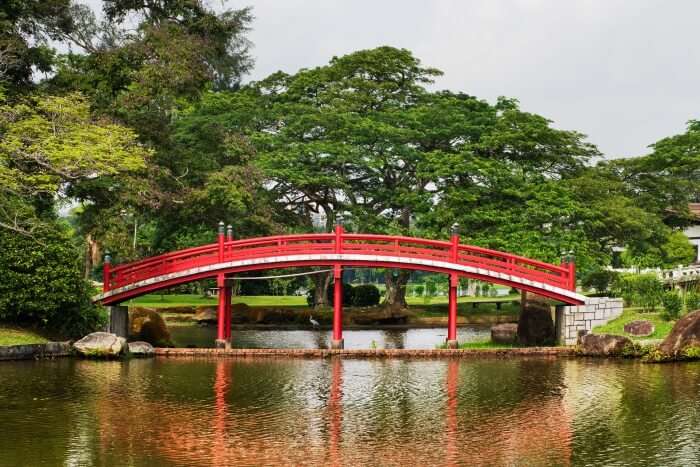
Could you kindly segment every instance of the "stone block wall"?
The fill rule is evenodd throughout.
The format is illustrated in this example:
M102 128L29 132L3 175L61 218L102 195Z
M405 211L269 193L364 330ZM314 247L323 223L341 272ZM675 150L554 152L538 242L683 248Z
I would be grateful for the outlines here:
M558 343L564 345L575 345L580 331L590 332L594 327L605 324L609 321L620 316L623 311L623 300L620 298L598 297L590 297L586 305L572 306L557 306L555 322L556 330L556 335Z

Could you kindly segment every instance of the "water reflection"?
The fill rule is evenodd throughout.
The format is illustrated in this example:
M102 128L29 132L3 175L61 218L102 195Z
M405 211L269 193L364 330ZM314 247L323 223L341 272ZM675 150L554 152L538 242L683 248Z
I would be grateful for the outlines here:
M0 465L127 465L157 467L163 465L673 465L694 465L700 460L700 364L665 365L558 359L344 360L335 358L326 360L276 359L201 360L133 360L125 362L56 361L3 363L0 367Z
M428 349L444 343L447 331L443 328L408 329L404 328L390 328L381 330L348 330L344 332L345 348L356 349L366 349L375 346L379 348L389 348ZM330 348L331 332L327 330L241 329L234 329L232 336L232 344L234 348ZM212 327L184 326L172 326L170 329L174 343L179 347L213 347L216 330ZM458 339L462 342L482 340L489 337L491 331L486 327L459 327L458 332Z

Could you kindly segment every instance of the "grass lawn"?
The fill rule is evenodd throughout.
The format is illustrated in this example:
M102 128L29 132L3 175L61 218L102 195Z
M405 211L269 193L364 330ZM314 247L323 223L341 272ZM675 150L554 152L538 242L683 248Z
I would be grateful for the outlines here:
M0 346L46 343L48 340L32 331L23 329L18 327L0 324Z
M592 332L596 334L611 334L625 336L635 340L664 339L671 331L676 321L666 321L661 318L662 312L650 312L644 313L638 308L631 307L625 309L622 315L604 325L594 328ZM634 336L624 332L624 325L635 320L646 320L652 322L655 328L655 332L649 336Z
M168 295L150 294L135 298L127 302L128 305L152 307L165 307L186 306L209 305L217 305L217 297L203 297L199 295L175 294ZM237 296L233 298L233 303L244 303L250 306L273 306L296 307L308 307L305 296Z

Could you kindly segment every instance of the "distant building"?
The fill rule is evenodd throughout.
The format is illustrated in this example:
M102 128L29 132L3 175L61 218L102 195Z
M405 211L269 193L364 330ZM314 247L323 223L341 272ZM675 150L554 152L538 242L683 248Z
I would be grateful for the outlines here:
M695 216L696 220L695 224L689 227L684 231L685 235L689 238L690 242L695 245L696 251L696 258L695 262L700 264L700 203L692 203L688 205L690 210Z

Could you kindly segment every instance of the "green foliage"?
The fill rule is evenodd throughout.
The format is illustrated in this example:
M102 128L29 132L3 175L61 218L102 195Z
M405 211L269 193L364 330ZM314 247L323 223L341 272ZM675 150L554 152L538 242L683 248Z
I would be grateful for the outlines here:
M695 246L691 244L687 236L682 231L677 231L670 234L666 242L661 247L663 254L664 262L664 266L668 268L673 268L681 265L685 266L693 262L696 257L696 251Z
M34 88L32 78L34 70L41 72L51 72L55 54L48 44L48 39L58 39L75 29L71 16L69 0L10 0L0 2L0 83L6 82L11 93L22 93Z
M662 296L662 301L664 309L664 313L663 315L666 320L676 320L679 318L683 308L683 302L682 298L678 292L674 290L666 291Z
M29 238L0 229L0 275L3 279L0 283L0 320L21 325L34 325L68 337L77 337L93 331L104 323L105 317L102 311L90 302L90 295L94 292L83 278L80 260L80 256L60 228L54 225L54 229L41 232L41 243Z
M378 288L372 284L364 284L364 285L353 286L353 293L352 302L353 306L362 307L374 306L379 304L380 298L380 293Z
M691 360L700 360L700 347L696 346L689 346L685 348L684 348L682 352L682 356L684 359Z
M625 301L628 306L636 306L640 307L645 311L654 311L661 303L664 292L663 285L656 276L655 274L624 274L617 277L613 285L612 291L615 296L621 296Z
M599 293L604 293L608 291L610 287L615 281L618 275L615 271L605 270L594 270L587 273L583 278L581 282L583 287L588 289L593 288Z
M700 292L695 290L691 290L686 293L685 298L685 309L689 312L694 311L700 309Z

